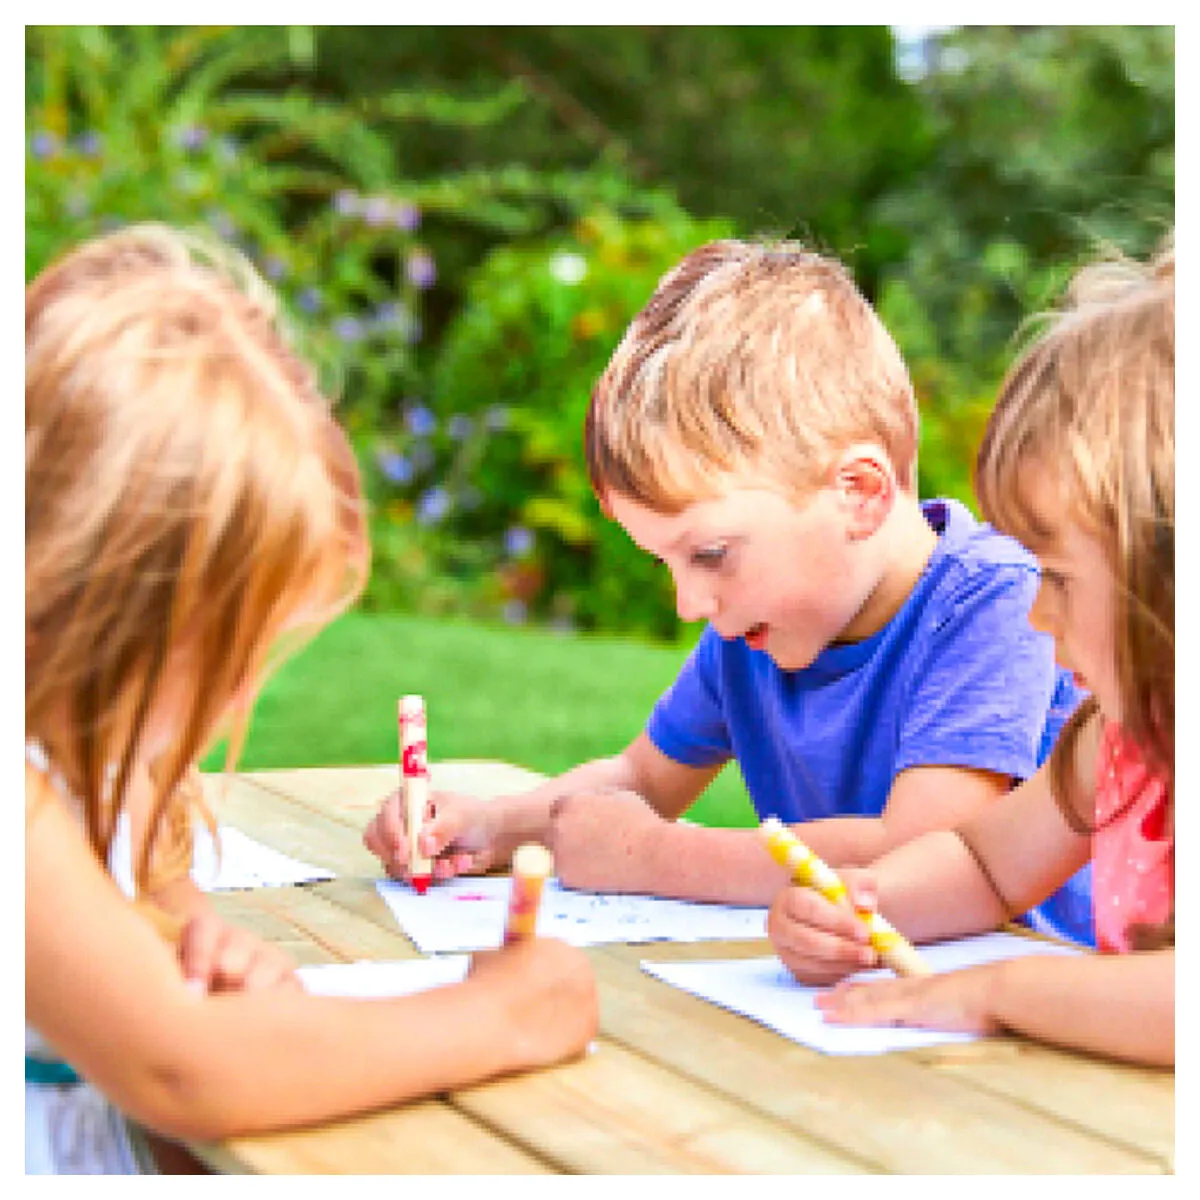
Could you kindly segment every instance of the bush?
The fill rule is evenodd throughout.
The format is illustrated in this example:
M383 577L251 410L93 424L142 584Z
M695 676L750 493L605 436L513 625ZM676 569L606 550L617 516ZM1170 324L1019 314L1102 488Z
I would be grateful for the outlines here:
M536 617L560 626L629 631L670 638L678 632L671 586L667 575L602 514L588 484L581 446L584 416L591 390L623 332L665 271L697 245L732 232L725 222L697 222L673 207L650 219L626 220L610 209L595 210L562 236L495 249L470 278L463 308L446 333L432 375L433 406L409 408L406 448L381 439L376 452L391 499L380 496L379 554L372 593L381 605L407 592L406 579L431 569L443 580L434 600L426 596L425 608L499 612L514 622ZM423 463L442 462L445 472L432 489L414 480L418 453Z

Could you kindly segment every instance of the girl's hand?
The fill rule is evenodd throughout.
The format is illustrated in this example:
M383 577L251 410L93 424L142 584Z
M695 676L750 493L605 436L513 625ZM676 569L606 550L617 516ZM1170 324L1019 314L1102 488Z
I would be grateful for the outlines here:
M768 912L767 934L781 960L799 982L807 984L829 984L862 970L879 966L878 953L870 946L867 929L849 905L834 904L812 889L790 884L778 892ZM871 870L850 868L840 872L854 907L875 909L876 904L875 880Z
M516 1056L511 1069L528 1069L552 1064L580 1054L597 1033L599 1014L597 992L591 965L584 952L555 939L526 939L494 951L479 952L472 957L468 979L491 989L491 1000L504 1016L509 1035L505 1042Z
M185 925L179 944L180 963L187 979L203 987L204 992L227 992L283 988L300 990L302 986L289 955L249 932L227 923L209 909L194 916Z
M840 1024L905 1026L988 1035L999 1032L1002 1027L995 1015L994 999L1003 963L994 963L939 975L891 979L860 983L840 983L833 990L817 995L816 1004L828 1022Z
M419 851L433 861L434 879L443 880L462 874L475 874L487 871L497 860L495 818L499 811L498 802L444 791L432 792L418 841ZM363 839L365 847L378 857L390 877L403 881L409 878L409 866L406 811L402 792L397 790L385 798L378 812L365 829Z

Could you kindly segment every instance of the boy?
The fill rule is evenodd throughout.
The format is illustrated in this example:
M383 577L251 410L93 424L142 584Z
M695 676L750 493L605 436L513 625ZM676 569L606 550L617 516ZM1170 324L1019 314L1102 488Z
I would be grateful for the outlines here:
M636 739L617 756L582 765L524 795L485 801L441 793L420 838L439 878L503 863L521 840L542 840L554 850L557 874L569 886L732 903L767 904L786 880L751 832L675 823L731 758L736 758L757 813L790 822L816 853L835 866L865 864L922 832L956 825L1034 772L1079 696L1064 673L1055 671L1052 641L1031 629L1026 616L1038 586L1037 563L1019 544L981 525L954 501L918 502L916 495L917 412L912 386L896 346L841 266L790 244L769 247L725 240L699 248L667 274L627 332L595 388L584 431L589 473L605 511L673 573L680 617L709 622L700 642ZM363 837L392 875L407 873L402 807L389 797ZM1077 879L1038 913L1043 929L1090 941L1086 880Z

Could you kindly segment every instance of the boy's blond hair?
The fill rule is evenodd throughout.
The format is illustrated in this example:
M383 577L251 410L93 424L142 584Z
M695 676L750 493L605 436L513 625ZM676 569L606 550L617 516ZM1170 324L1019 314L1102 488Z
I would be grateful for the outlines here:
M978 457L976 488L984 514L994 524L1036 551L1049 547L1052 531L1042 526L1029 498L1030 485L1040 478L1057 480L1063 514L1101 541L1107 554L1116 590L1114 643L1124 729L1151 763L1168 778L1168 827L1173 831L1175 657L1174 630L1175 529L1175 262L1171 243L1148 265L1123 260L1095 263L1074 278L1061 311L1046 319L1047 327L1010 370L985 431ZM1098 711L1093 697L1083 703L1061 733L1050 760L1052 788L1068 820L1083 833L1092 821L1073 765L1079 732ZM1173 922L1156 940L1173 938Z
M369 569L364 509L355 457L308 370L279 329L273 296L245 261L219 248L207 248L161 226L139 226L84 244L46 269L26 288L25 483L26 507L26 736L39 740L83 807L88 835L100 861L107 860L118 813L127 801L148 719L167 694L182 720L177 741L153 765L154 805L133 861L138 889L153 890L162 864L176 870L182 857L163 848L189 841L190 807L201 799L184 775L216 732L220 714L236 707L230 754L236 756L251 695L260 684L281 629L318 626L353 601Z
M918 416L911 382L897 347L843 267L794 243L761 244L722 239L696 249L663 277L643 310L634 319L593 391L585 426L585 451L592 484L601 500L612 490L661 512L675 512L696 500L715 496L728 475L765 479L801 498L822 484L836 454L858 440L876 441L886 450L902 487L915 491Z

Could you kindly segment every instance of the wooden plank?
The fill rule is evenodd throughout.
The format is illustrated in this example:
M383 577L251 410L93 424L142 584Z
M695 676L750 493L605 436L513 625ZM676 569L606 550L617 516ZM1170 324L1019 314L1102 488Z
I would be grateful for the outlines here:
M655 1057L662 1065L703 1083L846 1152L857 1153L883 1171L909 1173L1044 1173L1055 1172L1156 1173L1166 1166L1160 1157L1109 1139L1103 1130L1079 1126L980 1088L905 1055L826 1056L802 1047L739 1015L726 1011L644 974L637 965L640 958L727 957L725 944L702 947L605 947L592 955L602 993L603 1030L607 1036ZM754 944L741 944L739 957L749 953Z
M363 846L360 831L345 821L321 813L300 801L262 787L242 777L210 777L205 780L206 796L218 821L229 823L248 835L284 853L341 874L379 876L379 861Z
M1175 1135L1175 1076L1172 1070L1153 1070L1063 1051L1014 1038L1009 1054L926 1059L935 1069L998 1095L1009 1097L1029 1108L1051 1114L1158 1159L1166 1170L1173 1170Z
M237 777L272 791L306 803L327 814L348 818L358 827L364 826L386 796L397 789L400 781L398 764L392 763L356 767L240 772ZM538 785L545 777L522 768L500 762L457 760L430 763L432 787L437 790L452 791L474 796L487 797L524 792Z
M508 1142L441 1101L431 1100L312 1128L224 1142L191 1144L195 1153L214 1170L229 1173L316 1174L549 1174L552 1168L519 1147Z
M288 947L298 941L307 941L327 951L326 961L397 960L418 957L416 951L396 926L389 928L384 924L357 916L347 906L335 902L311 885L301 887L265 888L236 894L236 902L217 896L219 911L230 913L230 918L281 945L277 930L288 929ZM307 954L302 961L323 961ZM363 881L346 881L347 885L357 884L361 889Z
M819 1143L803 1131L770 1119L615 1043L601 1039L595 1052L576 1062L535 1073L505 1079L453 1094L450 1102L568 1173L640 1174L649 1173L863 1173L870 1168L853 1153L840 1153Z

